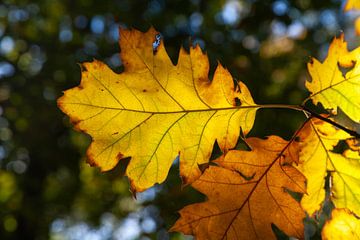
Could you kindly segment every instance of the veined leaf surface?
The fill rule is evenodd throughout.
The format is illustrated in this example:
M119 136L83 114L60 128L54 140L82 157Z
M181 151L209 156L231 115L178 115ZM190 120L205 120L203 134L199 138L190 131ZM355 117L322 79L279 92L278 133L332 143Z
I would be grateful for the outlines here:
M180 155L180 173L185 183L191 183L200 176L199 164L208 163L216 139L222 151L235 147L241 129L246 134L252 128L257 108L246 86L240 82L235 86L230 73L219 64L211 82L208 78L209 66L208 58L197 45L188 52L181 48L177 65L173 65L161 41L154 52L153 44L158 33L152 28L146 34L135 30L120 30L121 59L125 70L119 74L114 72L102 62L96 60L82 65L82 78L80 86L67 90L58 101L59 107L70 117L76 128L89 134L93 138L87 153L90 163L99 167L105 171L113 168L123 157L131 157L126 172L134 191L141 191L165 180L169 169L177 155Z
M215 161L222 167L210 166L199 179L192 184L194 188L203 193L209 198L206 202L187 206L180 211L180 217L171 230L193 235L199 240L212 239L276 239L271 227L272 222L289 235L301 238L303 237L303 219L305 215L299 203L286 191L305 193L305 177L291 165L299 157L290 150L288 142L276 136L271 136L267 139L250 138L246 140L253 151L244 151L232 150L227 153L225 157Z
M347 49L347 44L344 40L344 35L342 34L339 38L335 38L331 44L329 49L327 58L322 63L315 59L312 59L308 65L308 69L311 76L311 81L306 81L306 87L312 94L308 97L316 104L321 103L325 108L331 110L332 114L337 114L337 109L338 107L353 120L359 123L360 119L360 59L359 55L360 47L350 52ZM344 76L342 70L348 70Z
M311 119L299 134L299 142L294 144L299 144L300 153L299 154L299 164L298 169L307 177L307 194L304 195L301 201L303 208L311 215L320 209L322 204L325 199L325 178L328 172L330 172L331 182L330 188L331 194L331 199L337 208L347 208L360 215L360 158L359 153L350 149L341 154L333 152L334 146L336 146L340 140L344 140L350 137L348 134L341 130L336 129L333 125L317 119Z

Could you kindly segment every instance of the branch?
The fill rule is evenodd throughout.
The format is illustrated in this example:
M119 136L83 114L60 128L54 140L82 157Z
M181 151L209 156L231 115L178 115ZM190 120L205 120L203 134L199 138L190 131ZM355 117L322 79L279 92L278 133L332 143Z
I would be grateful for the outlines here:
M305 111L310 114L310 117L314 117L326 122L333 125L334 126L340 129L357 138L360 138L360 134L339 124L328 118L324 117L308 108L302 105L299 106Z
M319 114L309 109L303 105L296 105L276 104L268 104L266 105L258 105L259 108L272 108L287 109L291 109L304 112L309 115L308 118L310 117L314 117L326 122L346 132L354 137L359 138L360 138L360 133L357 132L347 128L334 121Z

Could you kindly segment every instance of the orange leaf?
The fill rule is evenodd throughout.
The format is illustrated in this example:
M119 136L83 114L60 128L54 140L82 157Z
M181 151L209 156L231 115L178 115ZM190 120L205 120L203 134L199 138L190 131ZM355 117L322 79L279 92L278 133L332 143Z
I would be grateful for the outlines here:
M286 190L304 193L305 177L290 164L297 158L290 150L288 142L276 136L271 136L267 139L249 138L247 142L253 151L243 151L233 150L228 152L225 157L216 161L222 167L210 166L198 180L191 185L209 198L207 202L190 205L180 211L181 217L170 230L195 235L197 240L206 239L276 239L271 227L272 222L287 234L299 238L303 237L303 219L305 215L300 205Z

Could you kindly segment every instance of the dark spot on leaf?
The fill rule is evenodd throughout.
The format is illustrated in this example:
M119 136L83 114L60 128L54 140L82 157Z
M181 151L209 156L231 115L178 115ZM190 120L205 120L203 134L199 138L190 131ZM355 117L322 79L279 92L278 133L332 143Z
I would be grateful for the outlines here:
M142 92L147 92L147 90L145 89L143 89Z
M115 132L111 135L117 135L118 133L119 132Z
M239 98L237 98L236 96L235 101L236 106L241 106L241 102Z
M102 91L104 91L104 89L99 89Z
M301 140L299 136L296 136L294 139L295 142L300 142L300 140Z

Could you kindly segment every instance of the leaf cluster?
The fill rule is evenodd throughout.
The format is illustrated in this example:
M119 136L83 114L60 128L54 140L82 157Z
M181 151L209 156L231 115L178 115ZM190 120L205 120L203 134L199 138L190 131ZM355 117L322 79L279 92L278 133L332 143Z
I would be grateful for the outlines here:
M343 35L334 39L330 46L327 58L323 62L313 59L307 64L311 78L304 84L311 94L300 105L260 105L256 104L245 84L234 80L229 72L219 63L213 77L209 79L209 61L198 45L188 51L180 50L177 63L173 65L157 32L152 28L147 32L120 29L120 55L125 70L119 74L114 72L102 62L96 60L82 64L82 79L80 85L66 91L58 101L59 106L70 118L76 129L89 134L93 140L87 151L89 163L99 167L104 171L114 168L122 159L132 157L125 171L133 192L143 191L156 184L164 182L175 158L179 157L180 173L184 185L190 185L207 196L206 202L189 205L180 211L181 217L170 230L193 235L198 239L276 239L272 229L272 223L289 236L304 238L303 220L307 214L315 219L321 210L326 198L326 187L330 192L330 200L334 205L333 220L324 226L323 239L330 239L333 232L340 228L342 221L351 221L346 234L357 233L351 230L359 227L356 219L360 214L360 163L358 134L346 128L334 119L340 109L355 123L360 123L360 69L359 48L349 51ZM277 135L264 138L246 138L253 125L257 111L264 108L284 108L304 112L304 121L288 142ZM320 105L330 113L323 115L307 108L305 104L310 101L316 105ZM209 162L216 141L223 154L214 161ZM247 144L250 150L235 150L239 137Z

